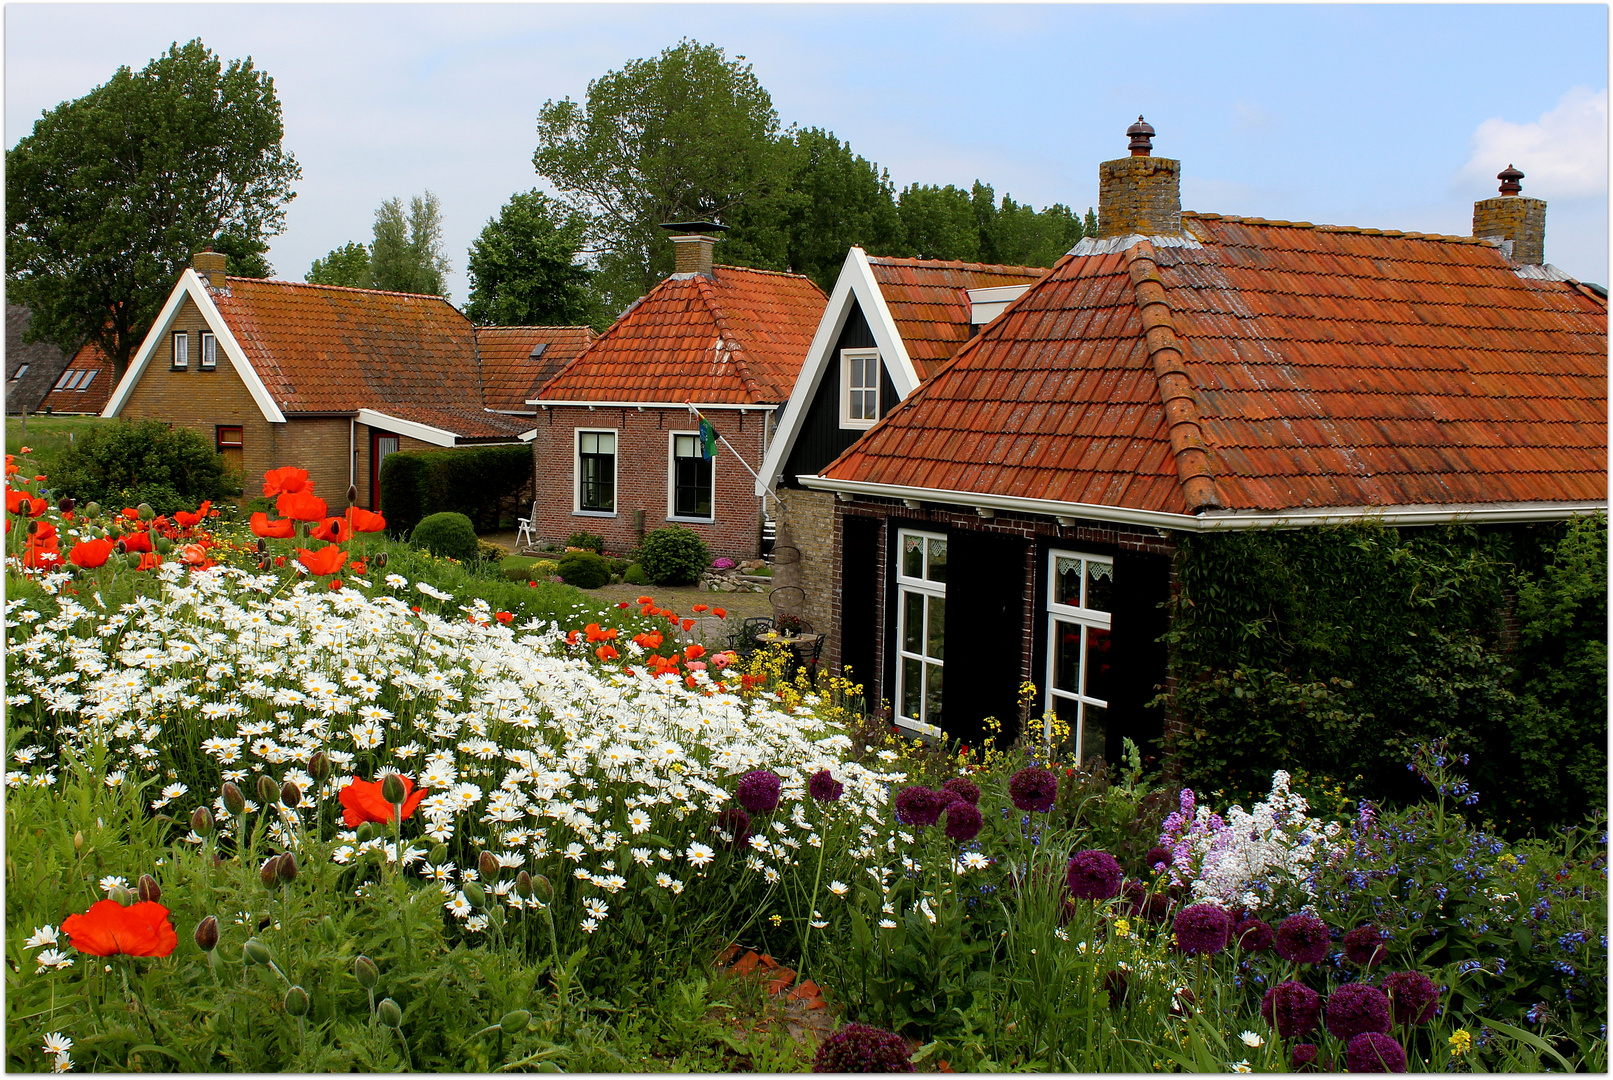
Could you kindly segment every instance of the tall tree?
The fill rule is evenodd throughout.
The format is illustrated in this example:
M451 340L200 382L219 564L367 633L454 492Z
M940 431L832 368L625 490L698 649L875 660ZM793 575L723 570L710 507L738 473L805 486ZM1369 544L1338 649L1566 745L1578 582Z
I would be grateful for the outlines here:
M902 190L896 205L903 232L902 244L907 254L918 258L950 260L978 261L980 249L980 222L976 202L971 193L949 184L944 186L914 184Z
M173 281L206 244L226 255L229 273L267 277L267 240L284 230L284 205L296 196L290 185L302 174L293 156L282 149L283 125L272 78L255 69L250 58L222 63L199 39L172 48L137 73L124 66L105 84L44 114L6 156L7 298L31 307L33 340L47 339L68 350L92 339L112 360L119 378L163 305Z
M451 266L443 251L440 199L428 190L421 196L413 196L406 214L401 199L395 198L386 201L376 210L373 242L370 249L370 274L372 287L391 291L447 296L443 280Z
M329 252L325 257L314 260L303 280L310 283L365 288L371 287L370 252L365 245L355 242L350 242Z
M576 325L598 321L598 310L589 287L591 272L576 260L589 224L585 216L565 209L537 189L514 195L502 208L498 217L489 221L469 251L467 269L472 288L464 313L478 325Z
M589 216L600 290L610 311L617 311L655 284L673 265L672 246L660 224L697 219L724 220L740 202L777 178L775 141L779 122L770 97L741 56L730 60L721 48L684 39L655 58L636 60L589 83L585 102L549 100L540 109L534 167L565 196L570 207Z

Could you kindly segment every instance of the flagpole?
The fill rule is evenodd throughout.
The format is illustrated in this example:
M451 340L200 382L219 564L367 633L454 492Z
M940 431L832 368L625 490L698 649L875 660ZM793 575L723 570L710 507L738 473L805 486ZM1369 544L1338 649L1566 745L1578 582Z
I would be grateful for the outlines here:
M784 501L772 485L762 480L757 472L749 466L743 457L714 426L707 423L719 441L731 451L739 462L753 477L757 482L762 484L778 503L783 507ZM686 400L686 406L693 415L700 420L705 419L693 405L691 401Z

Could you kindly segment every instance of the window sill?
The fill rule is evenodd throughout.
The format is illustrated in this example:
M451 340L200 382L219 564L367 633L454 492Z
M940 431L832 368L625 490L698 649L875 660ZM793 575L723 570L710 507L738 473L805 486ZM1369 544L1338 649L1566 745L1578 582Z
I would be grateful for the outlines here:
M909 733L934 738L944 738L944 733L940 727L920 722L898 715L894 719L895 726Z
M571 516L598 518L615 518L619 516L617 511L583 510L573 510Z
M857 421L841 418L839 422L839 426L841 430L865 430L869 429L877 423L877 419L865 421Z
M669 522L684 523L707 524L715 524L715 517L700 517L680 516L668 515L665 520Z

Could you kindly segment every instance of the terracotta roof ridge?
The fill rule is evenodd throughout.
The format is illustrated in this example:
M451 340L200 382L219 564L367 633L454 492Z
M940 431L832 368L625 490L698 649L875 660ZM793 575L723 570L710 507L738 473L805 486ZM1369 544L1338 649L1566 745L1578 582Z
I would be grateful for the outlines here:
M1185 219L1215 221L1283 228L1311 229L1315 231L1414 239L1495 247L1499 245L1497 239L1490 237L1476 237L1312 223L1183 210L1181 215Z
M734 363L740 382L755 403L762 403L763 397L759 383L752 375L745 357L745 351L742 344L729 328L726 315L716 295L715 283L703 275L697 275L695 279L697 289L716 323L720 337L727 343L727 352Z
M1226 509L1210 468L1210 456L1203 439L1198 400L1184 362L1171 311L1155 258L1153 244L1145 238L1125 250L1126 268L1134 289L1147 347L1163 403L1171 449L1188 511L1195 514L1211 509Z
M449 306L454 307L447 297L436 294L425 294L324 284L320 283L291 281L286 279L243 277L229 275L226 280L232 282L236 281L251 282L271 285L380 295L414 297L441 301Z
M1051 268L1024 265L987 263L952 260L925 259L913 257L875 256L869 255L867 260L872 264L898 266L928 267L952 269L963 269L987 271L998 271L1033 276L1051 273Z
M791 271L777 271L726 264L714 264L713 269L733 270L759 274L804 280L815 285L807 275Z

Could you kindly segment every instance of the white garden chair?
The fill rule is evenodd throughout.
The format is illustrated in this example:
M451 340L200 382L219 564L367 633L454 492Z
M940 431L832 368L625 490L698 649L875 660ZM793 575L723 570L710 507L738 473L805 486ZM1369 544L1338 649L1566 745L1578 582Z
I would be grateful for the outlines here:
M523 519L517 519L517 551L536 545L534 529L537 514L538 504L534 500L529 516Z

